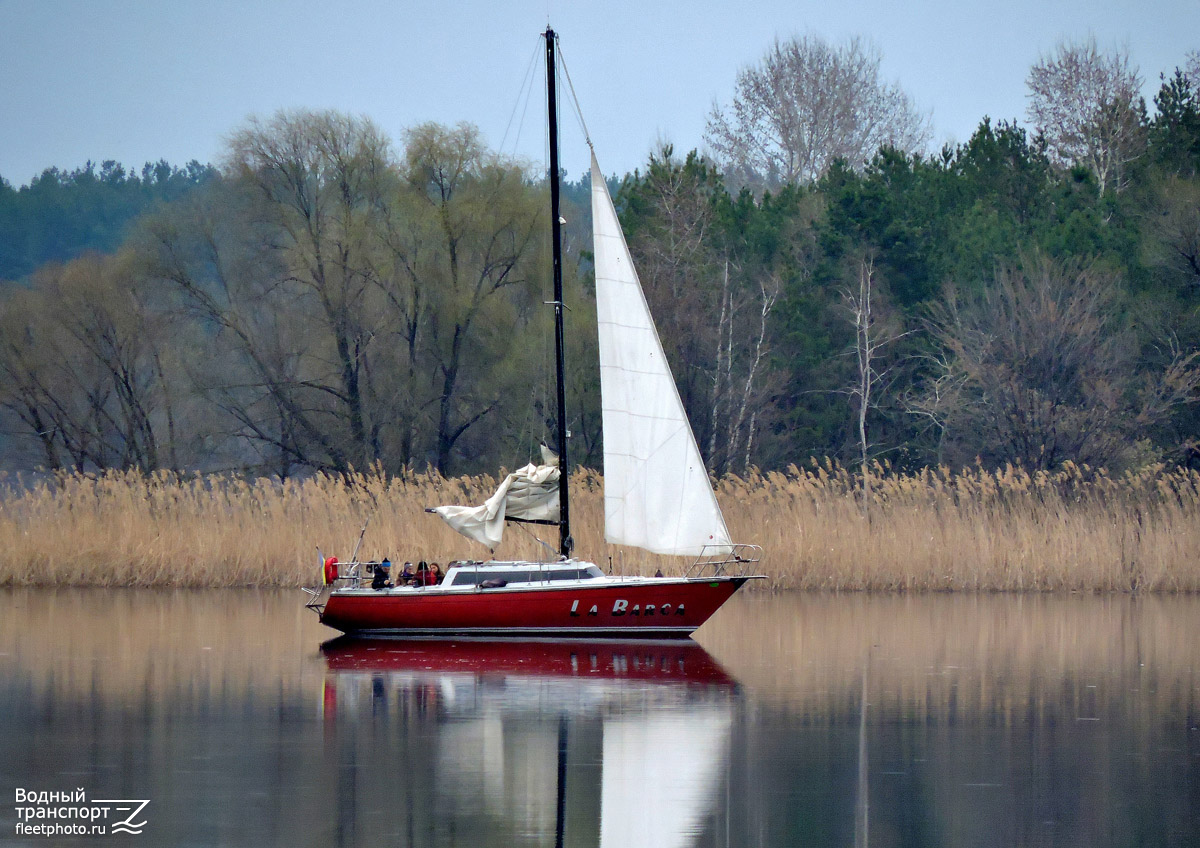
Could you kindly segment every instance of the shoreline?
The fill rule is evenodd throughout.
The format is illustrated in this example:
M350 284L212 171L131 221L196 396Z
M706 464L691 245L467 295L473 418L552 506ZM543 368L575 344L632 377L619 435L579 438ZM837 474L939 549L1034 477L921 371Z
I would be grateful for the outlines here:
M954 592L1164 594L1200 592L1200 472L1156 466L1119 476L1069 464L1057 472L928 469L904 475L879 466L871 476L872 497L864 511L860 477L830 463L811 468L725 477L716 489L734 540L761 543L765 555L756 571L770 578L754 595L792 590L897 594ZM442 503L480 503L497 483L490 476L444 479L431 474L389 479L380 475L281 481L182 477L160 474L61 475L26 484L18 478L0 492L0 586L61 586L173 588L295 588L320 582L319 551L346 559L365 521L370 519L360 555L366 560L389 556L393 562L487 558L487 550L460 537L423 508ZM575 534L579 548L602 568L619 573L682 573L691 562L617 549L603 543L602 478L582 469L573 475ZM510 525L496 557L538 559L546 552L527 530Z
M1013 588L880 588L876 587L836 588L781 586L772 585L770 577L765 581L751 581L738 591L737 596L753 596L757 598L788 597L834 598L839 597L888 598L929 598L941 596L969 597L1056 598L1081 597L1106 598L1187 598L1200 596L1200 589L1190 588L1149 589ZM22 591L60 591L174 593L194 593L198 595L211 592L282 593L300 592L305 587L312 588L316 583L285 584L281 583L241 584L125 583L92 583L0 582L0 593Z

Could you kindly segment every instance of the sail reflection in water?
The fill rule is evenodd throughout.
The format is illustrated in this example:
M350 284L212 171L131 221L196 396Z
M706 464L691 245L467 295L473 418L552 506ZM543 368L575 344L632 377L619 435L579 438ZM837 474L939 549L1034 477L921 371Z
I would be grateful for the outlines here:
M533 844L683 846L694 845L709 826L723 791L730 736L738 695L734 681L704 649L692 641L662 643L517 641L513 642L337 640L322 646L328 669L322 702L327 726L335 730L390 711L437 722L442 728L433 741L432 801L446 821L487 824L488 838L498 845L495 829L510 827L509 838Z

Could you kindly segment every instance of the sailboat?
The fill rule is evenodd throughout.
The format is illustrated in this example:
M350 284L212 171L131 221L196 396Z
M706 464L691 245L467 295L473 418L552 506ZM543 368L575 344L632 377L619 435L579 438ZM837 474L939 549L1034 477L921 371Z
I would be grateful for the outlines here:
M747 572L759 558L759 547L732 542L672 376L594 149L590 163L604 450L605 540L661 554L694 558L683 577L611 576L592 563L576 558L570 528L568 439L565 410L564 341L556 79L556 34L548 27L545 33L549 134L557 393L557 454L508 475L492 498L480 506L444 506L431 509L462 534L495 550L507 522L559 525L558 560L544 562L472 560L451 562L445 575L431 579L426 571L416 586L390 585L376 576L381 563L323 561L325 586L309 589L310 603L327 626L352 634L412 636L478 635L483 636L688 637L747 581L761 577Z

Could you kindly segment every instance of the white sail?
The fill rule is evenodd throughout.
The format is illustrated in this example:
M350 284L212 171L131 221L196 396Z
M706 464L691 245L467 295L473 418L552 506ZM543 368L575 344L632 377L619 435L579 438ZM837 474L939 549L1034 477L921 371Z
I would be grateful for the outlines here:
M636 546L656 553L693 556L732 552L731 541L667 362L603 176L593 152L592 161L592 202L601 377L606 539L612 543Z
M558 521L560 508L559 495L560 470L556 465L535 465L531 463L507 476L492 496L480 506L441 506L431 510L439 515L456 531L494 550L501 542L506 518L530 521Z

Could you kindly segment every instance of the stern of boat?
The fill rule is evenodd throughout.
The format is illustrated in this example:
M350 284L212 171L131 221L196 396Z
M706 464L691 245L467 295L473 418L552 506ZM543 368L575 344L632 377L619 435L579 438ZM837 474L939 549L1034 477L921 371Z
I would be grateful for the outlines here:
M301 587L308 597L305 603L305 607L312 610L317 613L319 617L323 615L324 609L333 587L329 585L321 585L313 587Z
M321 557L323 583L312 587L300 587L309 596L304 607L314 610L323 620L326 605L333 591L339 588L357 588L370 583L381 563L352 561L341 563L334 557L327 558Z

